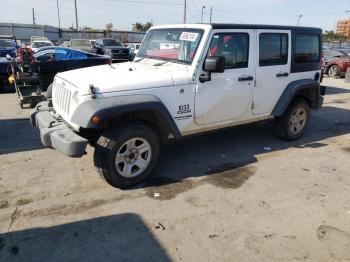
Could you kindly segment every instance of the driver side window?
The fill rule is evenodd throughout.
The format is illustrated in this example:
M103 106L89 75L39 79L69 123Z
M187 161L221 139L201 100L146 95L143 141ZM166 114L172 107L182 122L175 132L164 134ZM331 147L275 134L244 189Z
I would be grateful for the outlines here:
M225 57L225 69L244 68L248 68L249 50L249 34L245 33L218 33L213 36L208 52L207 57L214 56L220 56Z

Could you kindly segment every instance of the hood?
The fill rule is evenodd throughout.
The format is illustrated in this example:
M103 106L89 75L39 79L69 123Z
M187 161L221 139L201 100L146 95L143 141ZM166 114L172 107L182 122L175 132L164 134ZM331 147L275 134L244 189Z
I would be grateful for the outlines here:
M14 47L0 47L0 56L6 56L6 54L10 54L15 55L16 51L16 48Z
M190 78L187 65L183 65L170 63L160 66L154 66L152 64L128 62L117 64L105 65L90 67L64 72L57 74L57 77L67 81L78 88L81 95L89 95L89 85L94 85L97 94L112 92L128 91L142 89L179 85L189 84Z
M326 60L326 63L329 63L330 61L335 62L350 62L350 56L343 56L345 57L334 58Z
M71 48L79 50L84 51L90 52L92 49L92 47L80 46L75 46L71 47Z
M120 46L105 46L105 49L118 50L129 50L129 48Z
M6 50L11 51L12 50L16 50L16 47L0 47L0 50Z

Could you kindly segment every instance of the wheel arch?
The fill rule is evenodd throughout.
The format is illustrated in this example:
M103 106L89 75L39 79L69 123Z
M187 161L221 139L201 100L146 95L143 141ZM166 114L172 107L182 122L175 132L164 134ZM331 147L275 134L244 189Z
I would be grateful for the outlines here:
M334 63L327 64L326 68L325 69L325 74L328 74L328 72L330 68L330 67L335 65L339 67L340 67L338 64L333 62Z
M72 122L84 128L95 129L105 129L111 126L114 126L121 122L135 121L142 121L150 124L156 128L160 134L163 140L166 139L171 135L175 138L180 138L181 134L175 122L170 113L160 99L152 95L135 95L133 96L125 96L111 97L91 100L83 102L76 110L72 117ZM92 118L96 116L100 120L98 124L92 122Z
M301 80L297 80L290 83L288 85L281 96L274 108L272 112L272 116L282 116L287 109L289 105L295 97L299 97L307 100L309 104L312 109L318 109L322 106L323 98L320 94L321 93L320 89L320 84L316 81L312 79L303 79Z

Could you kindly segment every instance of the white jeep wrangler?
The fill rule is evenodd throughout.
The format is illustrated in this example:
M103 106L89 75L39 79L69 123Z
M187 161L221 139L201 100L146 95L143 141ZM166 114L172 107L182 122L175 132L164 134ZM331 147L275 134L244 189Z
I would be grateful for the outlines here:
M84 155L88 143L94 147L94 163L109 183L115 187L124 188L140 182L152 173L159 155L160 145L170 139L179 139L184 136L227 127L269 119L275 119L277 134L284 139L291 140L300 138L307 128L310 117L310 109L318 109L322 106L325 90L320 88L321 70L321 29L315 28L280 26L223 24L155 26L149 30L133 62L98 66L70 71L57 74L52 87L52 100L40 103L33 111L31 117L32 124L40 129L42 143L72 157L79 157Z

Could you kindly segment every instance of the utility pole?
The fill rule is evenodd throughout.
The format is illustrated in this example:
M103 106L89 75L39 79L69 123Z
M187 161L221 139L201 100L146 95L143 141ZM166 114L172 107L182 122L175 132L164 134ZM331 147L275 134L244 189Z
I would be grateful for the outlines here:
M57 5L58 17L58 21L59 25L58 23L59 27L58 25L59 29L61 28L60 17L59 3L58 0L57 1Z
M303 16L301 13L298 18L298 22L297 24L299 27L300 21L300 20Z
M186 24L186 19L187 5L187 0L184 0L184 12L183 19L183 23Z
M75 11L76 25L76 29L77 31L79 27L78 20L77 5L77 0L74 0L75 4Z
M202 6L201 17L201 25L203 22L203 12L205 8L205 6Z
M32 10L33 23L35 26L35 12L33 7Z
M213 7L211 7L210 10L210 25L212 23L212 19Z

